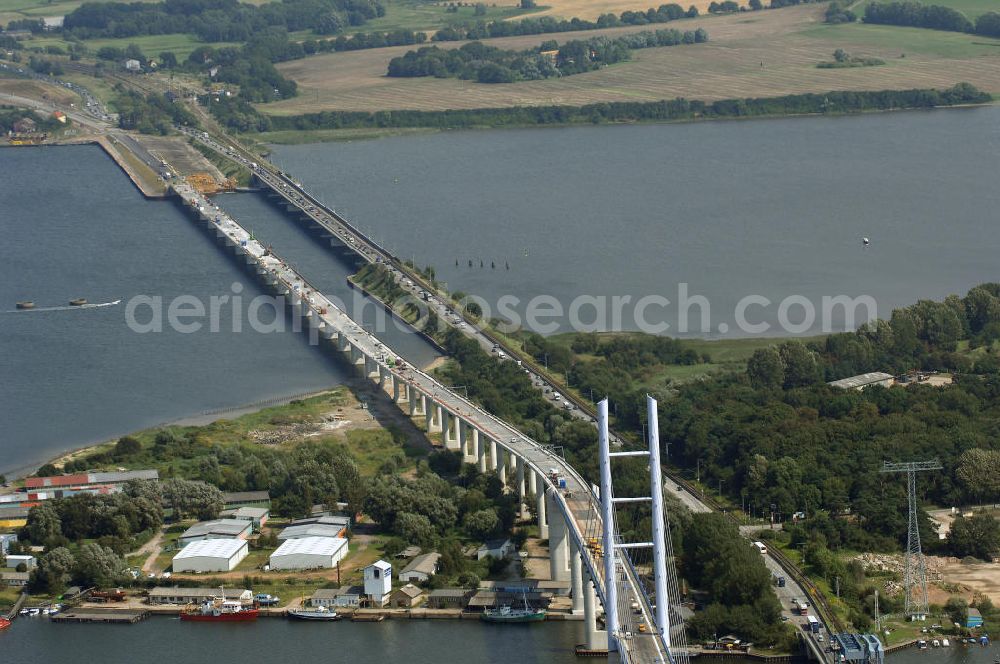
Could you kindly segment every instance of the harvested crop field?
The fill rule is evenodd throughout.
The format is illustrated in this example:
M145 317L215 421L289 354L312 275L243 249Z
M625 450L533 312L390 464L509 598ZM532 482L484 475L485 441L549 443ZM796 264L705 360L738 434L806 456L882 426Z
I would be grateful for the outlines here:
M575 17L588 20L595 20L601 15L607 13L620 14L624 11L630 10L635 11L658 7L663 1L651 2L645 4L631 0L545 0L539 5L543 5L547 8L531 16L556 16L566 18ZM712 0L695 0L676 3L686 8L694 5L701 13L705 13ZM740 2L741 6L746 3Z
M565 78L490 85L452 79L414 78L389 78L384 75L389 60L408 51L410 46L328 54L278 65L283 73L300 83L300 97L258 107L264 112L278 116L323 110L370 111L389 109L435 110L554 104L576 105L614 101L653 101L678 97L707 100L741 97L766 97L809 92L947 87L964 80L992 93L1000 92L1000 41L966 34L906 28L850 24L834 26L822 24L823 6L808 5L784 9L678 21L665 25L628 27L609 30L491 39L489 45L519 49L534 47L550 37L562 41L666 27L689 31L702 26L709 32L709 43L634 51L632 61ZM839 69L818 69L815 64L829 60L838 47L856 56L882 58L887 66ZM440 44L443 49L461 46L460 42Z
M61 86L47 85L36 81L10 78L0 78L0 92L36 100L45 100L58 105L66 105L78 103L82 100L77 94Z

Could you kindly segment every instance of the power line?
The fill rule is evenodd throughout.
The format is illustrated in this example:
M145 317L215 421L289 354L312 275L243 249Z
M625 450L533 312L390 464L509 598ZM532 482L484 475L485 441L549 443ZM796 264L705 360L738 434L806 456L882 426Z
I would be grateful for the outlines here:
M880 473L906 473L907 477L909 512L909 521L907 545L904 569L904 584L905 598L904 613L912 620L925 619L928 612L928 604L926 562L922 553L917 515L916 482L916 473L942 469L942 466L937 459L928 461L908 462L884 462Z

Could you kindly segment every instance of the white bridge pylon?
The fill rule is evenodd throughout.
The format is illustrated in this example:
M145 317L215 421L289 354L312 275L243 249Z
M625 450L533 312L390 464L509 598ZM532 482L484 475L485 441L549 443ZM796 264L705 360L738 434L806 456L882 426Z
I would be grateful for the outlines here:
M605 613L609 653L624 653L646 650L627 647L622 641L649 638L662 641L653 648L664 663L679 664L687 661L686 647L673 649L671 634L679 634L681 643L685 642L681 620L671 630L670 611L672 596L667 587L673 587L676 595L676 570L671 565L668 573L667 557L673 558L663 499L657 403L653 397L647 395L648 449L616 452L610 450L608 419L608 400L604 399L598 405L598 424L601 510L602 514L605 588ZM618 599L629 579L638 577L627 552L639 549L652 549L652 566L655 600L655 625L647 625L645 631L632 625L634 612L631 607L620 607ZM612 458L647 456L650 474L650 492L648 496L616 497L613 490ZM616 521L616 504L651 502L651 540L642 542L622 542ZM641 601L652 604L641 588Z

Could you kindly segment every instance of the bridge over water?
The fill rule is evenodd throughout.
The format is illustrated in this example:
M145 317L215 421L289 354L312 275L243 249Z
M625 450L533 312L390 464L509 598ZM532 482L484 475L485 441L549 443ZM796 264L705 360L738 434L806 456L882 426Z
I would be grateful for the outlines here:
M263 283L284 297L295 313L304 318L311 332L344 354L362 375L376 383L398 406L414 418L422 418L428 432L439 432L446 448L461 452L466 462L476 464L480 472L494 471L507 489L519 496L523 510L526 501L535 500L541 538L549 539L551 579L570 582L573 612L583 614L587 648L617 650L621 661L633 663L663 663L680 661L687 653L670 653L670 626L664 635L657 627L654 610L628 557L619 553L622 544L615 533L598 545L604 526L601 501L595 490L561 457L437 381L434 377L407 363L369 331L361 327L284 260L275 255L232 217L185 183L173 183L172 190L198 220L239 257L243 259ZM361 255L382 261L388 257L377 245L361 238L350 228L339 228L328 211L311 211L308 206L320 207L298 192L286 194L309 213L343 231L361 245ZM611 635L598 628L599 606L610 606L615 606L614 616L605 616L606 623L618 626ZM615 564L607 565L603 552L613 551ZM279 182L282 177L267 173L260 180Z

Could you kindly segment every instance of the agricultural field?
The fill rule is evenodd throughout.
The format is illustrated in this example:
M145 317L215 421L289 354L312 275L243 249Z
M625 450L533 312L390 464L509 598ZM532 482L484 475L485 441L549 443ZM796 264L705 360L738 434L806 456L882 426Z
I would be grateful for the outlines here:
M123 49L134 43L148 56L154 57L162 52L169 51L174 53L179 60L184 60L196 48L207 45L217 48L229 46L239 46L239 44L228 42L218 42L208 43L200 41L194 35L180 34L169 34L165 35L149 35L124 38L90 39L83 42L92 54L101 48L107 46ZM69 43L57 35L46 35L32 38L24 43L29 47L37 47L56 46L69 50Z
M711 100L739 97L766 97L809 92L947 87L964 80L992 93L1000 93L1000 40L958 33L873 25L827 25L822 22L823 6L809 5L778 10L683 20L668 24L672 28L689 31L701 26L710 33L707 44L636 50L631 61L566 78L491 85L453 79L413 78L386 78L387 61L408 51L410 46L328 54L278 65L280 70L300 84L300 97L258 107L267 114L288 115L321 110L372 111L386 109L442 110L522 105L581 104L615 101L652 101L678 97ZM490 45L518 49L532 48L549 38L564 40L639 31L649 26L634 26L598 31L490 39ZM816 64L828 60L839 47L858 57L885 59L887 66L843 69L817 69ZM441 48L455 48L462 43L444 43Z
M389 0L384 3L386 7L386 15L382 17L368 22L360 29L364 31L420 30L430 32L450 25L467 23L479 20L500 20L529 15L536 16L546 13L546 8L530 10L520 9L516 0L486 1L486 15L475 16L474 3L468 1L467 6L458 6L454 12L447 11L449 2L421 2L417 0Z
M568 19L575 17L588 20L595 20L602 14L609 13L620 14L626 10L641 11L666 3L661 0L645 2L633 0L544 0L546 7L534 16L554 16ZM685 9L694 5L703 14L707 13L707 9L713 0L685 0L677 3L682 5ZM746 5L746 1L740 0L739 5Z
M59 105L66 105L78 103L82 100L77 94L61 86L47 85L36 81L17 78L8 78L0 77L0 92L30 99L43 100Z
M923 4L936 5L950 7L961 12L973 20L978 16L989 11L1000 11L1000 4L994 0L920 0ZM849 6L859 15L863 13L865 5L869 4L869 0L859 0Z

